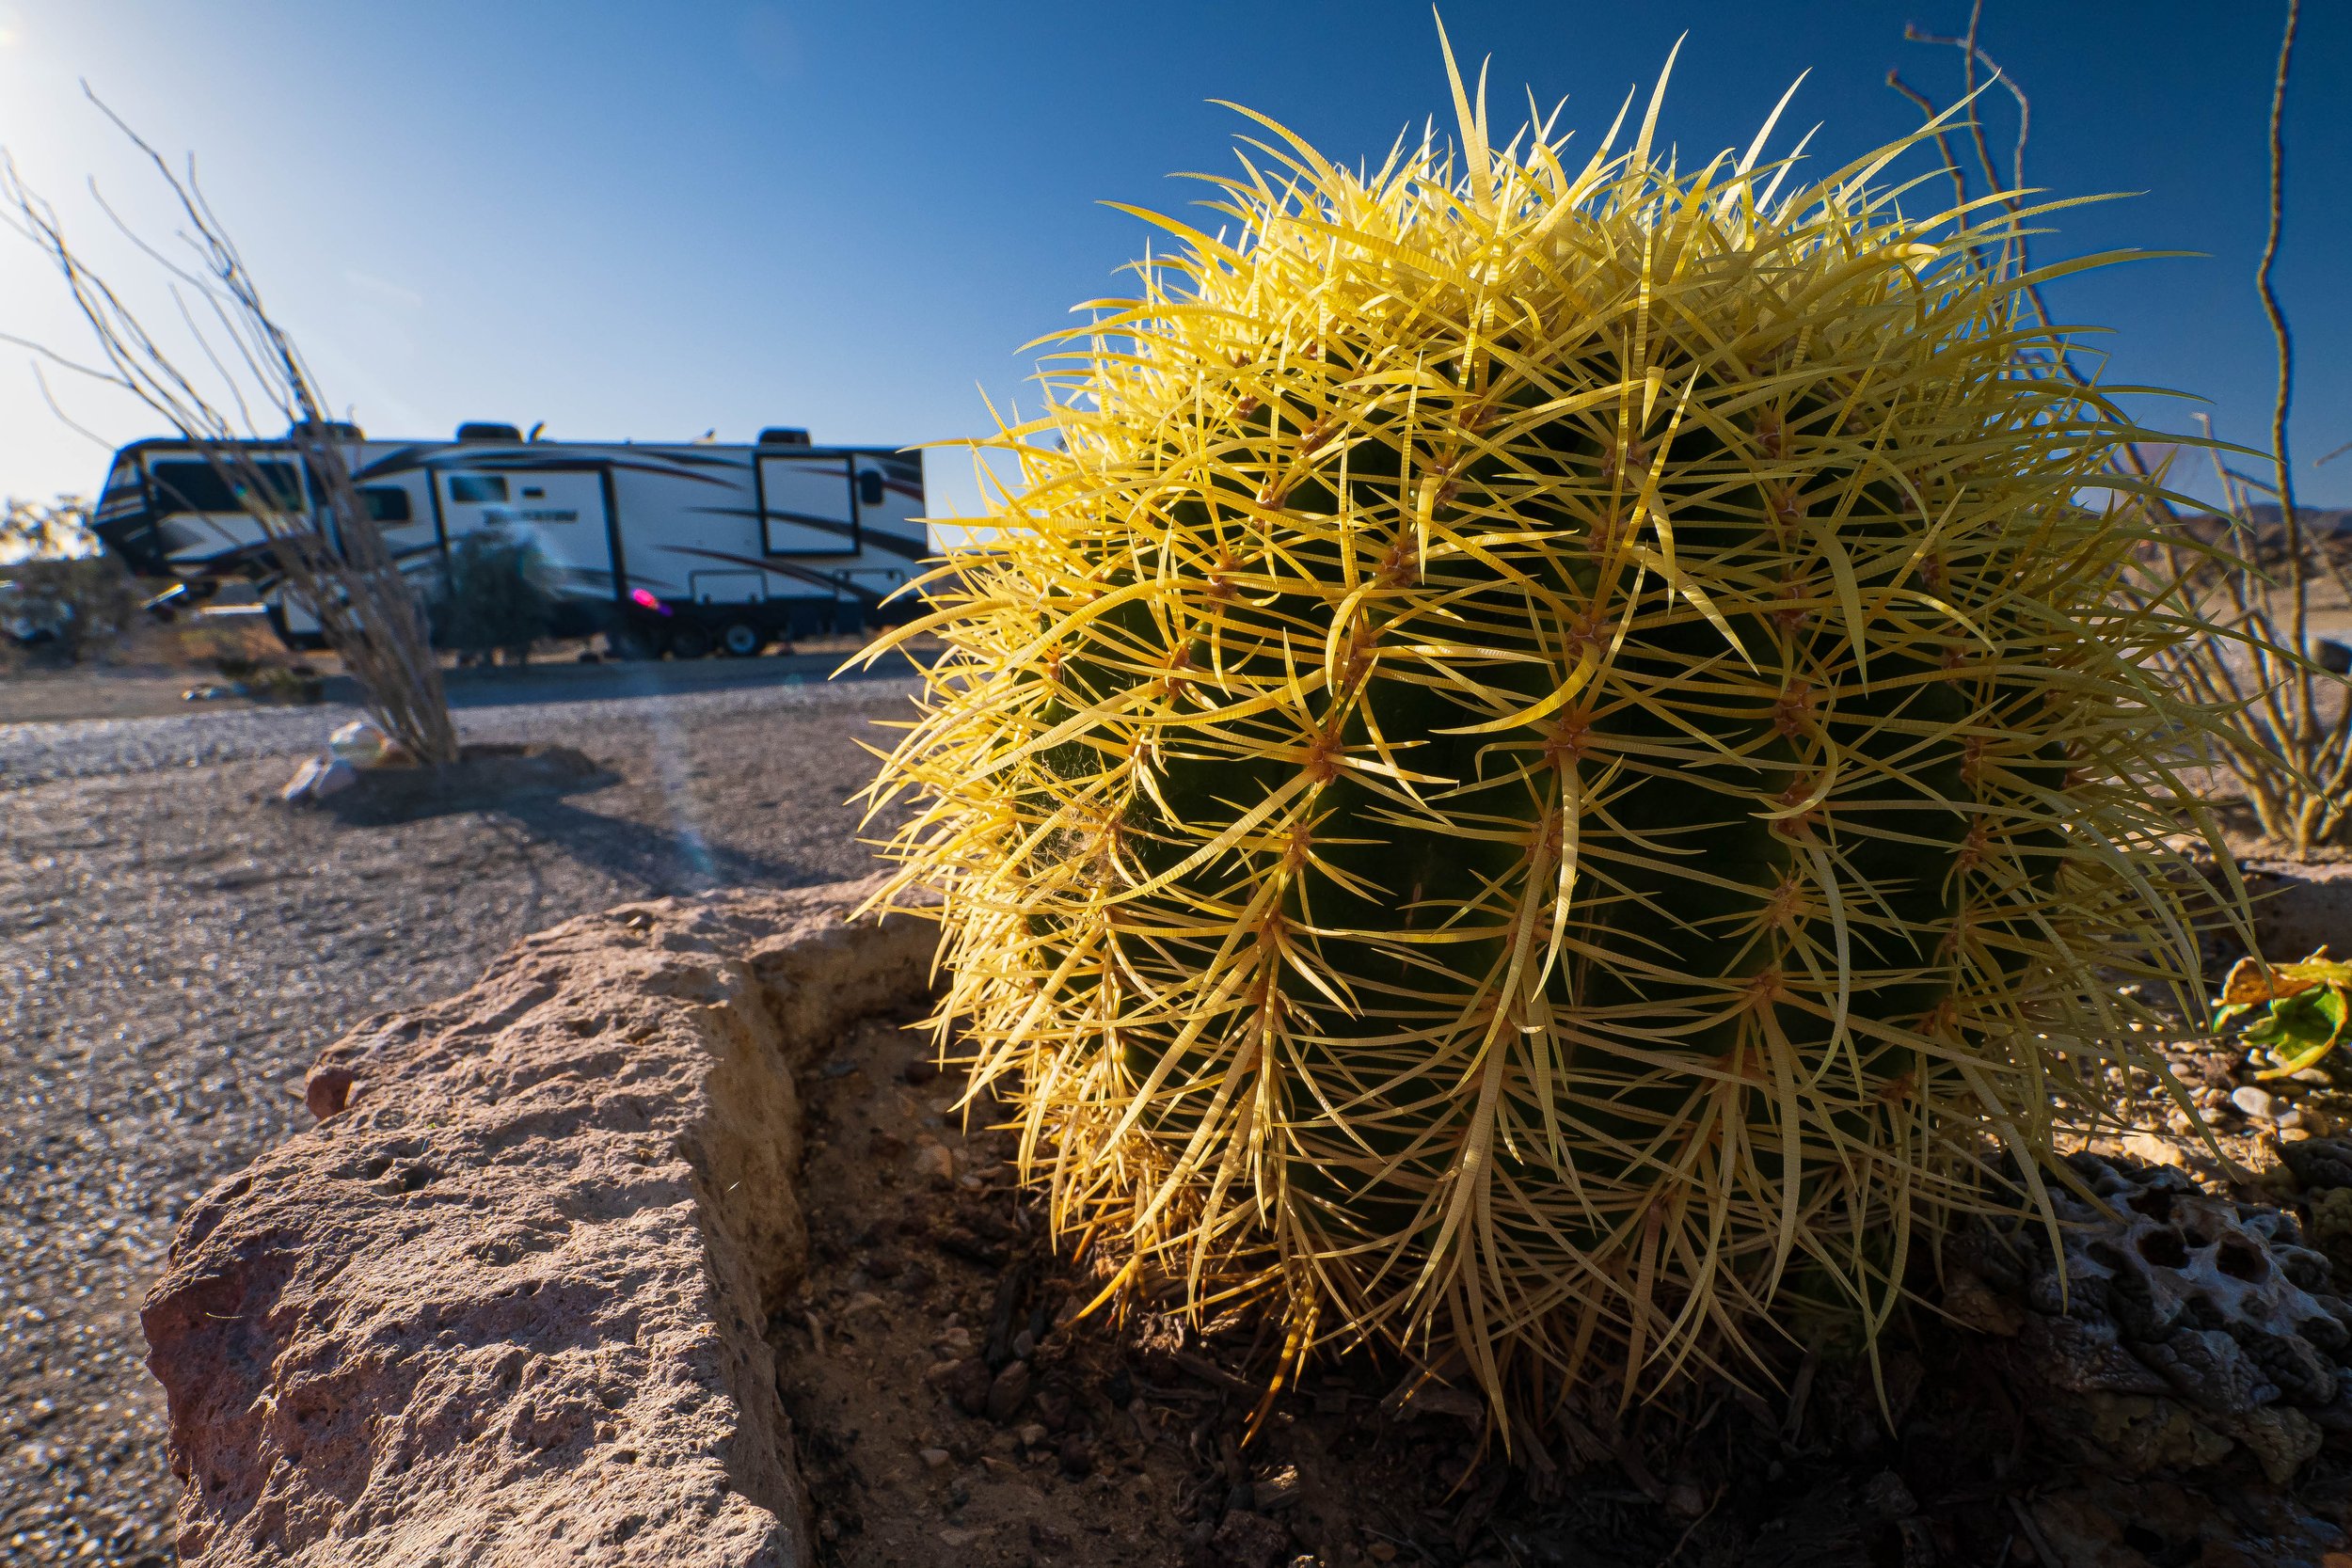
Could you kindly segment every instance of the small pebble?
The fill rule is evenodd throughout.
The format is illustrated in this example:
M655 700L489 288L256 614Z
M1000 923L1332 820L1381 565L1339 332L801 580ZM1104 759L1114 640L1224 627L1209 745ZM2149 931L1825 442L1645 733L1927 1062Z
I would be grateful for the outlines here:
M1272 1513L1288 1507L1297 1500L1301 1486L1301 1479L1295 1465L1282 1465L1264 1478L1254 1482L1250 1490L1250 1504L1258 1513Z
M925 1448L918 1450L918 1456L928 1469L937 1471L946 1468L952 1461L952 1457L946 1449L936 1448Z
M2271 1119L2276 1115L2274 1097L2269 1091L2252 1084L2237 1087L2231 1092L2230 1101L2238 1110L2250 1117L2265 1119Z
M1030 1363L1012 1359L996 1374L987 1393L985 1408L990 1418L1001 1424L1009 1421L1026 1402L1030 1389L1031 1374Z
M2282 1129L2296 1129L2305 1126L2306 1114L2300 1106L2288 1106L2278 1114L2276 1120L2279 1127Z

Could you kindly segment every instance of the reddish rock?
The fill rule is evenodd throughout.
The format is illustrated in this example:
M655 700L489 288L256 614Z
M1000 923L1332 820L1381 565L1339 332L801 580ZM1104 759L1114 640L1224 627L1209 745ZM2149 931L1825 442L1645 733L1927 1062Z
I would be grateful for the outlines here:
M182 1479L180 1560L192 1565L541 1564L561 1560L784 1568L813 1561L807 1513L761 1327L804 1264L805 1233L792 1181L800 1147L791 1069L852 1018L919 995L936 933L917 923L844 924L864 886L637 905L573 921L523 942L459 999L371 1021L325 1053L306 1088L322 1125L274 1150L189 1211L143 1314L151 1368L167 1391L173 1466Z
M355 1081L352 1073L347 1068L316 1066L308 1076L305 1086L306 1106L315 1119L323 1120L344 1110Z

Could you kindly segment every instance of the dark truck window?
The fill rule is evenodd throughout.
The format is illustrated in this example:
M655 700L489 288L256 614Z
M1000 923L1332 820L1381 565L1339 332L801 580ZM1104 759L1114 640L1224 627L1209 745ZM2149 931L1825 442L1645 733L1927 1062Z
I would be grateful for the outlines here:
M247 510L244 491L257 476L269 496L262 503L277 511L300 510L303 490L294 466L281 462L232 464L226 473L208 460L158 461L151 468L161 510L225 513Z
M406 490L398 486L366 486L360 492L369 516L378 523L405 523L412 519L411 499Z
M451 475L449 483L451 501L461 504L503 503L508 499L507 481L500 475Z

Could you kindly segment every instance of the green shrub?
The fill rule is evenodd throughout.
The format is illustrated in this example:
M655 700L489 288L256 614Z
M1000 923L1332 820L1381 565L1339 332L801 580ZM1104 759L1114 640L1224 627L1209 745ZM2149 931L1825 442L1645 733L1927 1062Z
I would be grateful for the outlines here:
M0 636L36 657L70 663L78 662L95 648L118 639L135 623L139 596L136 584L118 560L103 555L24 561L0 569Z
M531 643L548 635L553 623L554 600L544 585L546 566L534 544L495 527L463 537L452 549L445 592L437 609L438 641L466 654L483 657L502 649L517 663L526 661Z

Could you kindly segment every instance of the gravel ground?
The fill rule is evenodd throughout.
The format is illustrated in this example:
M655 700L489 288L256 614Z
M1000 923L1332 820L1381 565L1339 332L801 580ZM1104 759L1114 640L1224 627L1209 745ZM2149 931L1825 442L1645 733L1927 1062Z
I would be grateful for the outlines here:
M321 709L0 727L0 1562L168 1563L176 1483L165 1468L163 1400L145 1369L136 1310L186 1203L310 1119L298 1098L303 1071L317 1051L370 1013L455 993L512 942L578 912L636 898L730 885L801 885L870 870L848 799L872 773L855 740L888 743L873 721L905 715L912 683L874 681L471 710L459 717L469 738L576 745L615 776L576 793L369 828L267 803L294 752L311 750L341 713Z
M302 753L321 749L325 735L361 710L330 704L311 706L198 711L167 718L99 719L0 725L0 790L50 782ZM572 701L455 706L454 717L465 738L524 741L565 740L604 721L644 723L666 714L680 720L771 712L783 707L833 705L867 701L875 681L858 678L826 684L788 675L772 685ZM885 680L893 689L914 689L911 682Z

